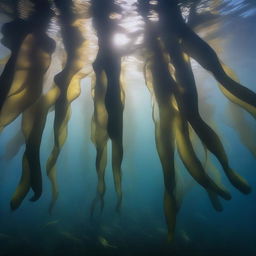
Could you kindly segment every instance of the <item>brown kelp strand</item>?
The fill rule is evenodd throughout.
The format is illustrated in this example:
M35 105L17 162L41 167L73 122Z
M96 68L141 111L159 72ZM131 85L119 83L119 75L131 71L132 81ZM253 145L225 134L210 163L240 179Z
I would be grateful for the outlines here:
M105 187L105 171L107 163L107 142L109 138L107 130L107 122L108 118L107 111L105 105L105 97L106 93L107 81L106 75L102 67L96 62L94 62L94 68L95 76L93 84L93 89L92 93L94 97L94 113L92 119L91 134L91 138L96 148L96 169L98 177L97 194L95 198L92 203L91 210L91 217L93 214L97 203L100 199L101 208L101 212L104 207L104 196L106 188Z
M112 40L114 33L119 29L115 20L110 19L110 14L115 12L120 14L120 7L112 1L100 0L96 0L92 2L91 10L92 8L93 23L97 33L99 50L94 64L94 68L96 79L96 86L100 86L97 81L101 80L100 76L105 73L106 89L104 102L107 114L107 122L106 126L108 135L112 143L112 166L115 188L117 195L117 201L116 210L119 211L120 209L122 199L121 182L121 166L123 155L123 105L121 93L121 56L114 46ZM100 164L102 157L106 157L99 150L99 145L98 145L96 166ZM106 144L106 140L104 138L100 143L102 148L104 148L104 144ZM102 169L101 180L104 174ZM104 192L102 192L101 201ZM98 167L96 171L99 171Z
M30 179L30 171L28 161L25 155L23 155L22 164L22 175L20 179L20 181L12 197L11 201L10 206L12 210L16 210L20 205L27 194L29 192L31 184Z
M208 175L210 176L219 187L223 187L222 180L220 172L217 168L208 157L206 163L205 168L206 170ZM223 209L223 207L216 193L212 193L214 192L208 190L208 195L211 202L213 206L216 211L222 211Z
M29 32L30 24L26 21L19 18L18 13L18 9L17 11L18 5L14 6L14 10L16 14L13 21L8 23L4 24L1 31L4 37L1 39L1 43L11 51L11 54L8 61L5 66L3 71L0 77L0 84L1 82L0 91L0 110L1 110L13 82L14 76L16 69L16 63L20 48L24 39Z
M230 126L234 128L238 135L241 141L255 157L256 155L256 139L254 135L255 133L255 127L250 123L246 117L245 111L242 109L237 105L231 102L228 102L225 115L225 123ZM239 80L235 73L231 68L224 64L222 65L225 71L234 81L239 82Z
M219 171L216 168L212 163L209 156L209 153L206 146L202 143L190 125L189 128L189 135L192 145L197 157L199 158L203 168L206 172L214 181L217 185L219 187L223 187L223 185L221 185L221 179ZM206 189L208 194L209 199L213 207L216 211L222 211L223 209L222 205L218 197L218 194L212 190L208 189ZM198 152L200 148L202 148L203 146L203 152L204 154L203 159L200 159ZM208 111L209 115L206 120L210 120L212 118L211 111ZM211 106L206 102L204 100L203 105L204 107Z
M25 139L25 145L26 143L25 151L23 157L22 176L19 184L12 198L11 203L11 207L13 210L18 208L22 201L29 191L30 186L32 186L33 183L35 195L30 199L35 202L40 196L42 192L42 179L41 175L40 152L40 147L41 143L42 135L45 125L48 112L50 108L55 102L59 94L59 89L55 86L46 93L47 94L41 96L36 102L23 113L22 122L22 128Z
M150 56L145 64L144 76L147 86L151 93L153 100L153 118L155 126L155 136L157 151L161 162L163 173L165 187L164 196L164 209L168 230L168 239L172 240L174 233L176 222L177 205L175 191L176 193L174 158L174 146L175 142L174 140L173 111L172 106L170 103L173 92L169 79L169 72L167 64L156 33L153 29L152 25L147 18L147 12L141 12L145 21L145 42Z
M11 37L17 34L15 24L10 23L6 25L7 35L2 39L8 41L9 39L11 43L9 48L13 50L9 60L6 65L2 75L4 83L0 87L7 91L0 94L4 98L1 104L0 121L0 127L2 129L11 122L37 99L41 95L43 84L43 77L49 66L51 61L51 55L55 48L55 42L47 36L46 31L49 22L52 15L52 12L48 3L43 1L37 1L30 17L26 20L22 20L17 24L24 24L20 29L20 36L13 41Z
M245 146L251 152L254 157L256 157L256 146L255 129L255 125L252 125L248 120L244 111L240 108L231 102L229 102L226 110L224 122L231 127L236 131L240 139L240 140Z
M160 85L161 83L166 84L166 81L163 81L163 79L158 79L161 77L161 73L156 73L156 66L152 63L155 63L154 60L149 64L148 71L145 72L150 72L154 78L152 82L152 87L148 89L150 89L155 98L152 100L157 102L153 104L153 118L155 126L155 136L157 151L162 165L165 188L164 197L164 208L168 229L168 239L172 239L174 232L176 220L177 205L176 198L176 184L175 179L174 156L174 137L173 114L173 109L171 108L170 101L171 94L169 88L165 92L165 96L163 93L161 97L157 92L156 86ZM150 81L149 75L146 75L147 82L148 88ZM170 99L166 101L166 96ZM159 100L161 102L159 105Z
M145 78L147 81L147 85L151 91L152 95L154 96L153 111L153 118L155 126L155 135L156 145L158 153L161 163L163 171L164 181L165 186L164 199L164 206L169 235L168 236L171 241L174 234L175 225L176 221L176 211L177 211L175 190L176 186L175 181L174 154L174 145L173 114L173 110L170 104L171 92L170 88L163 89L161 90L159 85L166 85L166 79L160 79L165 77L161 76L161 72L159 73L158 67L153 63L157 63L159 64L159 58L157 62L156 62L154 59L150 60L150 64L147 64ZM152 77L152 84L151 86L151 80L148 74L146 74L150 72ZM162 93L157 93L157 91L162 91Z
M56 163L62 147L66 140L68 132L68 123L71 113L70 104L81 94L80 81L88 74L82 69L88 62L88 41L83 37L82 28L80 25L79 20L75 15L72 1L67 0L61 1L56 0L55 4L59 11L59 20L61 28L61 33L66 54L66 62L62 71L55 76L54 81L60 92L59 96L55 104L54 133L54 146L51 154L47 162L47 174L51 182L52 188L52 198L49 210L51 212L56 200L58 196L58 191L56 179Z
M229 192L224 189L220 187L214 182L212 180L207 174L204 169L201 163L197 157L192 146L189 136L188 125L186 121L182 117L179 113L177 113L175 119L176 142L178 148L179 154L184 164L191 175L198 183L206 189L211 189L220 196L227 200L231 199Z

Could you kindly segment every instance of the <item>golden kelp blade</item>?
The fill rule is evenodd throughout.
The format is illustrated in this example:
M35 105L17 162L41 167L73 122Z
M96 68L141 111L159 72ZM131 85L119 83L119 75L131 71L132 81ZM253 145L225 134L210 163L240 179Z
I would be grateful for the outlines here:
M55 82L60 91L60 94L55 104L54 133L54 146L47 162L46 168L48 176L52 185L52 198L49 210L51 212L58 195L58 191L56 179L56 163L62 147L66 140L68 131L67 130L67 126L71 113L70 104L80 95L81 91L80 85L81 79L88 75L87 71L83 72L83 67L90 62L88 52L88 41L83 36L82 32L84 29L79 22L77 22L78 19L71 8L73 2L69 1L63 5L60 1L56 1L56 5L60 11L61 30L65 49L67 53L67 59L63 70L55 76ZM69 43L71 39L72 44Z
M20 205L23 200L29 191L30 187L30 171L28 161L25 155L23 156L22 165L22 174L21 179L12 197L10 205L12 210L16 210Z
M224 190L211 180L204 170L194 151L189 137L187 125L186 124L182 118L179 113L177 113L175 119L176 142L177 144L179 154L184 164L191 175L198 183L206 189L208 189L212 190L222 197L227 200L231 199L231 197L228 191Z
M85 65L89 63L88 42L84 37L83 34L86 28L82 22L81 24L79 15L75 15L75 8L74 10L72 1L68 0L65 3L61 1L55 0L56 6L60 12L59 20L61 25L61 31L63 42L67 55L66 63L63 70L55 76L55 82L60 91L59 97L55 104L54 133L54 146L46 164L46 170L52 186L52 199L50 204L49 211L51 212L58 196L58 191L56 177L56 163L62 147L66 141L67 135L67 125L70 118L71 112L70 106L73 100L74 100L80 95L81 91L80 85L81 79L88 75L89 72L82 70Z
M16 117L17 109L13 103L14 100L15 102L15 98L17 99L21 98L24 94L24 92L22 93L24 86L25 81L28 75L28 70L31 64L30 62L29 64L28 54L29 50L34 42L34 38L30 33L25 39L22 43L19 51L17 55L17 59L16 63L12 65L15 70L13 81L10 85L10 92L8 91L9 95L10 95L11 99L4 100L2 106L0 114L0 124L1 130ZM11 96L15 96L16 92L20 92L19 97L11 97ZM13 113L14 112L13 116L9 113Z
M94 64L95 75L93 85L94 110L92 121L91 138L96 148L96 168L98 177L97 194L95 198L92 203L91 210L91 216L93 215L96 204L99 198L101 205L101 211L103 210L104 206L105 182L105 170L107 163L107 142L109 138L107 131L107 117L108 119L107 112L105 106L106 82L106 74L99 66L99 70Z
M1 41L5 46L11 50L11 55L0 78L1 87L0 88L0 112L9 94L10 98L13 94L18 93L26 87L29 88L32 98L27 97L28 103L24 100L19 103L16 102L11 110L14 112L9 120L5 120L0 122L1 129L11 121L35 101L33 97L37 98L41 95L40 86L41 85L45 67L47 69L49 65L47 63L46 58L50 59L50 56L55 47L55 42L47 36L46 32L50 19L53 14L48 1L43 1L39 0L34 2L33 7L26 11L28 15L22 16L22 10L19 1L13 1L14 15L14 20L3 25L2 32L4 36ZM23 80L21 84L16 80L14 78L16 71L21 71ZM29 70L28 75L24 77L21 66L24 68ZM17 105L20 105L22 111L17 110ZM14 84L19 86L13 86L12 90L10 88ZM21 100L16 98L15 100L19 102ZM30 88L32 83L34 87ZM29 40L29 44L25 43Z
M4 103L14 81L15 72L19 72L19 68L17 66L17 60L19 56L20 49L23 43L25 37L27 36L28 32L27 27L28 29L28 24L22 20L16 17L12 22L7 23L3 25L2 30L3 37L1 43L8 48L11 52L10 58L8 60L0 77L0 111L1 111Z
M244 112L240 107L239 105L244 106L242 105L246 103L236 104L229 102L228 101L227 112L225 119L225 122L229 125L233 126L233 127L239 135L241 141L251 152L255 157L256 155L256 144L255 135L254 137L255 132L248 121L247 120ZM231 68L224 64L222 64L222 66L225 71L234 81L239 82L239 80L235 73ZM228 93L223 86L219 84L220 88L224 94L228 97ZM250 108L250 105L246 107Z
M69 85L66 98L64 101L59 97L63 97L61 90L60 95L55 104L55 117L54 128L55 142L54 147L46 165L47 174L51 182L52 186L52 199L49 211L51 212L55 202L57 198L58 192L56 178L56 167L55 165L57 161L60 151L66 140L67 136L67 124L70 118L71 113L70 105L72 101L80 95L80 75L77 75L77 77L73 77Z
M225 117L225 121L224 119L225 124L229 125L230 126L237 132L241 142L245 145L250 152L256 157L256 146L255 129L255 125L253 125L247 120L245 111L231 102L228 102L228 104L226 108Z
M48 68L50 64L51 60L51 56L54 46L53 40L49 38L48 44L51 45L49 52L45 52L35 36L33 34L29 34L25 39L22 45L19 56L17 60L17 69L22 70L15 74L14 81L11 87L10 92L4 104L0 113L0 128L3 129L7 125L13 121L16 117L24 111L36 101L39 97L42 91L44 75Z
M94 27L97 33L99 49L96 59L94 63L95 68L98 64L101 72L105 72L107 84L105 98L105 107L108 115L107 126L107 132L112 144L112 168L117 200L116 210L119 211L121 206L122 197L121 182L121 167L123 156L123 115L124 101L122 101L121 82L121 54L118 52L111 39L113 35L121 29L116 20L110 18L113 11L121 14L121 8L112 0L104 1L94 0L91 7Z
M42 134L45 126L46 120L47 115L50 108L56 100L59 94L59 90L57 87L53 87L47 94L43 95L30 107L23 113L22 124L22 129L25 139L26 146L25 151L23 157L22 176L19 184L15 192L11 201L11 207L13 210L18 208L24 198L27 194L30 188L34 189L35 195L31 198L32 201L36 200L40 197L42 190L41 178L40 155L40 149Z
M172 84L170 83L169 76L168 64L165 59L163 50L157 38L155 31L152 30L152 26L148 21L146 16L142 15L146 23L145 32L147 45L147 55L150 56L146 61L144 68L144 74L145 82L151 94L153 108L152 110L152 114L155 127L155 138L158 155L162 166L164 181L164 197L163 201L165 217L168 230L168 241L172 241L174 236L176 221L176 215L178 210L178 206L175 193L176 191L175 170L174 163L174 130L173 121L174 113L170 102L173 91L172 90Z
M146 83L152 95L153 107L152 113L155 126L155 137L158 154L160 159L163 171L164 181L165 186L164 199L164 209L168 230L168 240L170 241L173 239L176 222L177 202L176 203L175 191L176 187L175 180L174 155L174 149L173 112L171 104L170 106L171 91L168 85L165 89L166 81L165 76L162 76L161 72L158 72L157 67L163 67L164 63L155 63L156 60L153 57L149 64L146 65L144 74Z

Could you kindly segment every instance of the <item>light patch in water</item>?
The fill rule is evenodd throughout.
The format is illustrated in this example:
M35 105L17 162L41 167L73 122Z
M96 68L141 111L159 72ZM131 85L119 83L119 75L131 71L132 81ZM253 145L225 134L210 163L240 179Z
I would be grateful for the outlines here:
M121 47L127 44L130 40L125 34L121 33L116 33L113 38L113 42L115 46L120 47Z

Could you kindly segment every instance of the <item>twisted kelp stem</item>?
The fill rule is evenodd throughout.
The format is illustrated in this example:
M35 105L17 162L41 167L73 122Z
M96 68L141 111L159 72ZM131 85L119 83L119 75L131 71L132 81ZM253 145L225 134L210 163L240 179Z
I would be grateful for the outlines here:
M173 110L170 104L170 88L161 88L157 85L166 85L165 79L162 79L161 72L157 72L160 63L159 59L155 63L154 57L147 66L146 69L145 80L147 80L147 85L150 91L151 90L157 104L153 103L153 118L155 126L155 137L158 154L162 165L164 180L165 187L164 198L164 207L166 219L168 227L168 236L171 241L174 234L176 219L177 205L175 192L176 184L175 179L174 156L174 145L173 114ZM149 71L153 76L151 86L150 84ZM159 90L166 93L163 94L158 94Z
M212 163L212 162L208 157L205 168L207 172L208 175L212 177L214 181L219 187L223 187L221 176L220 172L219 171L216 166ZM214 195L211 191L207 191L212 204L216 211L222 211L223 209L222 205L218 197L217 198L215 193Z
M165 186L164 199L164 209L168 230L168 239L171 240L173 239L176 222L177 203L175 193L176 186L175 181L174 152L174 140L173 111L172 106L170 103L172 94L173 94L171 85L169 79L169 73L168 66L165 60L162 49L161 49L159 40L157 38L156 34L147 18L148 12L147 5L140 6L140 12L144 19L145 23L145 39L150 56L145 65L145 81L151 93L155 98L156 104L153 103L153 118L155 125L155 137L158 154L162 165ZM144 4L141 1L140 4ZM158 115L155 113L158 112Z
M176 141L180 157L193 178L202 186L207 190L209 189L213 191L222 197L227 200L231 199L230 194L225 190L220 187L210 179L210 178L206 173L201 163L197 157L193 149L192 144L189 137L188 125L187 123L178 112L176 112L175 121Z
M97 65L98 63L95 61L93 66L95 74L93 90L94 100L94 112L92 120L91 138L96 148L96 169L98 177L97 194L95 198L92 203L91 210L91 216L93 215L96 204L99 198L101 205L101 212L104 207L104 196L106 188L105 187L105 170L107 163L107 142L109 138L107 131L107 118L108 118L106 109L105 104L105 97L106 93L107 81L106 75L101 66Z
M42 191L41 176L40 152L40 148L42 136L45 125L48 112L50 108L55 102L59 94L59 89L55 86L46 93L47 94L41 96L34 104L23 113L22 124L22 128L25 139L26 144L26 148L23 157L22 177L20 183L15 192L12 198L11 203L11 207L14 211L14 209L18 208L24 198L28 192L31 185L32 184L31 173L34 172L35 179L34 183L36 187L35 195L31 199L31 201L35 201L39 198Z
M119 12L120 10L113 0L94 0L92 3L92 8L93 22L97 33L99 50L94 64L94 68L96 79L96 86L100 86L97 81L102 81L102 75L105 75L106 85L106 89L104 102L107 113L107 132L112 144L112 165L115 188L117 195L117 201L116 210L119 211L120 209L122 199L121 180L121 166L123 155L123 104L121 96L121 84L120 80L121 72L121 57L116 50L113 44L113 35L118 29L116 22L110 18L110 14L114 12ZM103 162L101 158L105 157L104 152L99 149L104 150L106 142L106 137L104 137L98 145L96 166L101 162ZM102 175L104 175L105 166L102 166L100 178L102 183ZM101 200L102 200L104 193L102 190L101 195ZM99 173L99 168L97 168L97 172Z
M52 199L49 210L51 212L58 196L58 191L56 179L56 163L62 147L66 141L67 135L67 124L70 118L71 113L70 104L79 96L81 91L80 84L80 80L86 76L88 73L83 71L83 67L88 63L88 52L87 50L88 42L83 36L81 29L79 25L79 21L74 12L73 4L71 0L63 0L65 1L56 0L55 3L60 12L59 20L60 21L63 43L67 54L66 63L63 70L55 76L54 80L60 91L60 94L55 104L54 133L54 146L51 154L47 162L47 175L48 175L52 185Z

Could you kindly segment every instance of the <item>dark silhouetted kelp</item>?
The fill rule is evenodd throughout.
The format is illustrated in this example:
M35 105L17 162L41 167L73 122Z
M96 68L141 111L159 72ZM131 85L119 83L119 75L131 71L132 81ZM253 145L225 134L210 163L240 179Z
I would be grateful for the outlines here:
M56 178L56 169L55 165L57 161L60 151L67 138L67 125L70 118L71 111L70 106L71 102L79 96L81 91L80 86L80 80L88 74L84 73L82 69L87 61L87 41L83 36L79 26L78 19L74 13L73 8L73 4L71 0L60 1L62 0L56 0L55 3L60 13L59 18L61 26L61 31L63 42L67 57L66 58L66 62L62 71L55 76L54 81L56 85L59 89L60 93L55 104L54 134L54 147L48 160L46 169L52 185L52 201L50 205L50 213L58 196L58 192Z
M105 172L107 148L106 147L108 138L110 138L112 143L112 164L115 187L118 198L116 209L118 212L120 209L122 197L121 184L121 166L123 155L123 105L121 91L121 57L114 47L112 40L114 33L116 33L118 29L116 22L109 17L111 13L120 12L120 10L113 0L96 0L92 2L92 12L94 25L97 33L99 50L93 66L96 77L95 79L94 100L95 111L93 120L95 126L92 137L97 149L96 166L99 181L98 182L97 194L98 194L92 204L92 214L98 197L99 197L101 202L101 207L103 210L103 199L105 191L104 172Z

